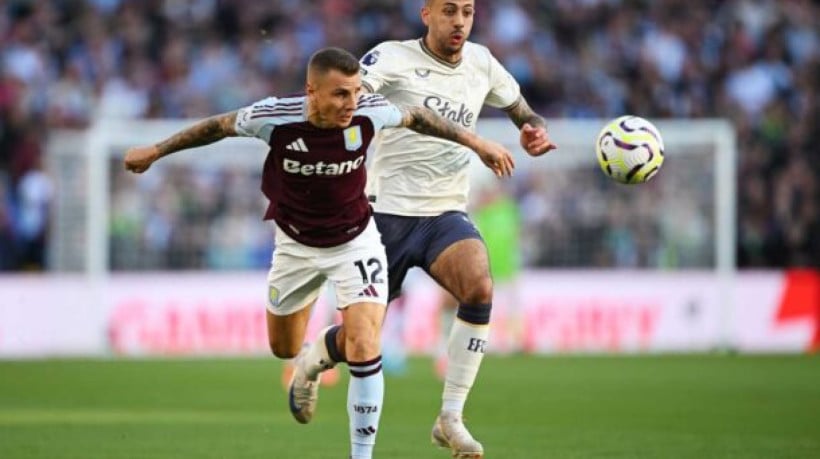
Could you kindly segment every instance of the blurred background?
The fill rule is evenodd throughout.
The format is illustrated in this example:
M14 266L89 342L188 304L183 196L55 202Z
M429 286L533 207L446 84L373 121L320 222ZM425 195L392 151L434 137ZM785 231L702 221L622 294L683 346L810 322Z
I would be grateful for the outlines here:
M489 352L467 408L471 430L497 458L820 458L820 362L815 355L820 346L820 111L820 1L800 0L478 0L471 40L487 46L517 79L527 100L548 122L558 150L536 160L522 153L514 126L497 109L483 112L477 132L507 145L516 156L516 176L500 182L475 167L470 212L488 244L496 286ZM322 46L340 46L359 56L381 41L421 38L420 0L0 0L0 458L343 457L346 446L345 390L323 389L322 411L312 426L294 429L280 385L281 361L269 357L265 325L266 275L273 247L273 224L261 221L266 204L259 189L265 144L234 139L164 159L142 176L124 172L121 161L127 147L156 142L199 118L236 109L264 97L302 92L307 57ZM421 272L412 273L403 296L389 307L383 346L389 388L377 452L393 459L432 457L428 439L441 387L435 376L446 338L446 296ZM624 113L645 117L658 126L667 146L664 167L649 184L620 186L598 170L594 139L605 122ZM332 290L315 307L307 337L337 318Z
M498 184L476 175L473 212L501 197L509 201L513 217L501 225L515 230L500 251L515 254L512 271L541 279L512 288L550 296L550 276L567 275L575 287L621 285L620 276L640 275L630 286L637 293L657 283L653 276L691 276L675 284L683 291L655 301L689 304L688 321L714 306L715 333L728 338L739 314L732 313L735 291L749 292L744 275L768 275L773 285L767 321L777 321L795 273L810 292L819 289L814 268L820 267L820 204L818 182L818 89L820 78L820 6L807 0L658 1L499 1L478 4L473 40L488 47L517 79L534 110L551 120L551 134L563 148L542 160L522 159L514 179ZM122 309L106 290L128 275L164 278L201 275L191 284L235 276L262 281L272 250L272 225L262 221L259 152L202 160L186 153L140 177L123 172L120 162L125 147L155 141L193 119L236 109L268 95L301 92L305 61L319 46L342 46L360 56L382 40L415 38L423 34L418 1L89 0L0 2L0 267L7 275L2 299L5 312L36 299L10 289L21 280L49 282L95 282L103 291L93 298L75 295L78 303L92 303L97 311ZM667 162L659 178L643 187L621 187L595 169L592 141L603 121L627 113L646 117L659 124L667 142ZM806 320L804 337L786 347L799 351L816 345L817 293L796 305L798 319ZM499 111L487 110L478 131L516 147L516 136ZM714 292L714 299L691 299L686 289ZM524 298L518 315L545 307ZM433 288L423 281L418 292ZM152 299L166 305L175 299Z

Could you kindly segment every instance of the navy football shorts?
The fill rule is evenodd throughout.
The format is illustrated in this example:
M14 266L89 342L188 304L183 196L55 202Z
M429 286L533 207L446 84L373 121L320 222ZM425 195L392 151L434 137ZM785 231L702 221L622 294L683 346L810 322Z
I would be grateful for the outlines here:
M475 226L464 212L450 211L433 217L416 217L374 213L374 217L387 253L389 286L389 302L401 294L401 286L410 268L420 267L429 273L430 266L445 249L457 241L468 239L483 239Z

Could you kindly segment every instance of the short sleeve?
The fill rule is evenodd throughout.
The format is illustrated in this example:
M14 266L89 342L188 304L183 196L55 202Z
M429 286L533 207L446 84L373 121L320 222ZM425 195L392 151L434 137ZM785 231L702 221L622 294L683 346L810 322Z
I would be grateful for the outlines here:
M359 101L359 106L357 110L363 115L371 119L374 125L374 129L377 131L383 128L401 127L402 119L402 114L399 108L379 94L369 94L361 97Z
M521 94L519 85L514 78L498 61L494 56L490 55L490 67L489 71L490 79L490 90L488 95L485 100L485 104L497 108L506 108L511 106L517 102Z
M395 69L393 64L395 57L391 51L391 47L386 43L382 43L373 48L360 59L362 83L368 91L383 93L388 89L395 80Z
M268 142L274 127L274 123L272 118L264 115L271 112L274 108L278 99L275 97L270 97L256 102L251 105L238 110L236 119L235 128L236 133L241 136L252 137L256 137Z

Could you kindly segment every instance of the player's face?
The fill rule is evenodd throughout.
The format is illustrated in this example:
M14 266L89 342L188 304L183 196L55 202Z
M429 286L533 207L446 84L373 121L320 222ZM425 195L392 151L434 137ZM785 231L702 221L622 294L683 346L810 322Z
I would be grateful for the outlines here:
M434 52L447 56L459 56L462 48L470 33L473 24L475 11L474 0L434 0L422 8L422 19L428 29L426 42Z
M358 72L352 76L348 76L336 70L331 70L324 75L317 76L307 83L307 92L309 99L311 116L315 118L310 121L323 128L341 128L348 127L352 121L353 115L357 107L357 100L362 88L360 76Z

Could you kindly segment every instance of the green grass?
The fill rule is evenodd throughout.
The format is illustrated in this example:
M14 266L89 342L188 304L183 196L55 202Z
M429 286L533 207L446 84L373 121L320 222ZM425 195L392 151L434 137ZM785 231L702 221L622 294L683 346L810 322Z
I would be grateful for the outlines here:
M472 432L484 443L487 459L678 458L685 459L734 458L820 458L820 357L798 356L655 356L647 357L488 357L466 413ZM311 425L297 425L289 416L285 394L279 383L280 363L273 358L240 360L64 360L0 362L0 458L109 458L228 458L303 459L347 457L346 383L323 389L319 412ZM429 430L439 404L441 384L433 378L429 360L415 359L404 377L389 377L376 457L393 459L446 458L450 455L429 445Z

